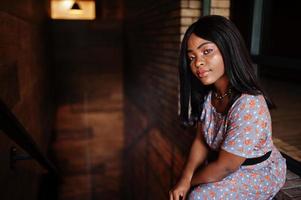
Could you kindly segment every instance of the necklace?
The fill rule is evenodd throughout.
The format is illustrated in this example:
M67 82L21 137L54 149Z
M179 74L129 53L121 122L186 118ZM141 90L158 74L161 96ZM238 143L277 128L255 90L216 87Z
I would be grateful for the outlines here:
M215 97L218 101L222 101L224 98L225 97L231 94L232 90L231 92L231 88L229 88L229 89L225 94L221 95L217 94L217 92L214 92Z

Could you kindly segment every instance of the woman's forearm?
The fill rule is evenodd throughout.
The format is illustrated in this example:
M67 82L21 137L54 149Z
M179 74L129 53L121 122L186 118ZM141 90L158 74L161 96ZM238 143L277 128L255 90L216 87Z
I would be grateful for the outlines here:
M232 173L233 171L222 166L217 163L219 162L212 162L199 171L195 173L194 174L191 180L191 186L194 186L199 184L215 182L222 180L225 177Z
M193 186L204 183L207 183L220 181L227 176L236 171L240 168L241 164L246 160L246 158L238 156L223 150L220 150L219 153L218 157L215 161L211 162L200 170L194 173L193 177L191 181L191 185Z
M191 147L189 156L182 174L182 178L188 180L189 182L192 178L193 174L197 167L201 165L203 163L207 156L208 152L208 150L201 137L199 133L194 140L194 141Z

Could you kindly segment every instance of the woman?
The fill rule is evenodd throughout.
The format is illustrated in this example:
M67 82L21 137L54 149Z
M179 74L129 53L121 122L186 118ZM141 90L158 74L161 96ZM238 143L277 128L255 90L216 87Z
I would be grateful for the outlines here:
M197 133L192 145L189 156L180 179L170 192L170 200L187 199L248 199L272 199L285 182L286 170L285 160L272 143L271 120L269 110L273 105L258 83L251 60L240 33L232 22L221 16L205 16L190 26L186 32L181 45L180 67L181 119L185 125L197 125ZM192 112L188 112L190 106Z

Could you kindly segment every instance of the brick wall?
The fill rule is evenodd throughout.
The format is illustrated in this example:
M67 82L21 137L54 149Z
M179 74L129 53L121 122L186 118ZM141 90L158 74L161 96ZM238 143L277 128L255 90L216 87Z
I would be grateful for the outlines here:
M47 40L47 31L44 26L48 17L48 3L46 0L42 1L35 1L31 0L23 1L13 1L5 0L0 2L0 97L10 108L31 135L41 149L45 152L47 151L52 125L53 109L50 103L51 99L50 82L49 58L46 50ZM0 157L1 161L0 174L1 179L0 184L1 199L5 200L26 199L37 199L37 193L39 182L39 178L42 170L36 162L30 161L24 161L17 163L15 172L9 169L9 150L11 146L17 146L18 151L22 151L19 147L5 135L1 131L0 136Z
M181 37L186 29L200 14L200 1L178 1L164 0L162 1L126 1L125 50L125 68L124 72L125 102L125 137L126 141L124 183L125 199L167 199L168 192L180 173L184 161L184 157L187 153L193 137L193 130L185 131L180 128L177 115L178 111L178 57Z
M221 15L226 17L229 18L230 12L230 0L211 0L211 7L210 14Z

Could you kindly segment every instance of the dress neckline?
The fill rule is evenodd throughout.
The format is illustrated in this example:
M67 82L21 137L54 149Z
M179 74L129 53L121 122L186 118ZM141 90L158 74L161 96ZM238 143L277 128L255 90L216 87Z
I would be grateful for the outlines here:
M212 104L212 90L211 92L210 90L209 95L208 101L209 99L209 105L214 112L215 113L218 115L223 117L227 115L224 113L218 112L214 106Z

